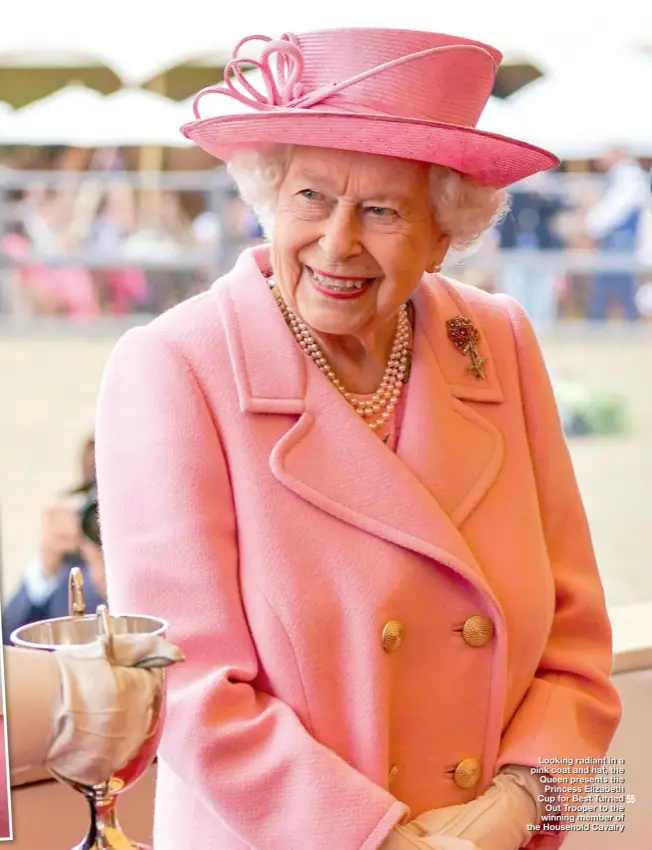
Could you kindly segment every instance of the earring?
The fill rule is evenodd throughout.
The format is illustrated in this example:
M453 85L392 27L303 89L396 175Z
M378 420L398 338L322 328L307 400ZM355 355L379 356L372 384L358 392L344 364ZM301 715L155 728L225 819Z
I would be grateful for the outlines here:
M437 265L433 265L430 269L430 273L435 274L435 273L439 273L441 271L442 265L440 264L435 264Z

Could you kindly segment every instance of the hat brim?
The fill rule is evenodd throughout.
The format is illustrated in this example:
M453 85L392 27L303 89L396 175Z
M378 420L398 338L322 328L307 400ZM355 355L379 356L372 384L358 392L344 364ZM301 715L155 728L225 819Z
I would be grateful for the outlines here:
M550 152L520 140L470 128L429 121L370 114L345 113L322 110L277 109L269 111L204 118L184 125L181 129L183 135L209 154L227 163L240 148L270 144L288 144L357 151L442 165L473 177L479 184L496 188L504 188L536 173L556 167L561 160Z

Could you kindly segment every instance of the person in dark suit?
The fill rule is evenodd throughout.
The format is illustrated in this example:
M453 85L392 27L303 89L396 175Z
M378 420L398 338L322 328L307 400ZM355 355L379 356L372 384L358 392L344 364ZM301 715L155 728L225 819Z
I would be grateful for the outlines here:
M71 567L81 567L84 581L84 598L88 613L94 613L98 605L106 603L106 596L103 557L97 534L87 528L86 534L80 516L84 507L92 502L95 485L94 452L94 438L90 437L84 442L81 460L82 484L66 492L44 510L40 543L37 555L28 563L19 589L8 602L2 614L2 630L3 644L8 646L13 631L24 625L44 619L67 616L69 612L68 578Z
M89 576L89 570L83 558L77 555L71 555L61 561L61 572L51 591L44 597L36 595L28 580L24 579L15 595L11 599L2 614L3 645L10 645L12 632L24 625L46 619L69 616L68 576L70 569L77 566L81 567L84 580L84 599L88 613L93 613L99 604L106 604L106 597L95 586Z
M598 168L606 174L604 193L586 219L586 230L597 250L606 254L620 254L625 260L635 256L640 246L644 214L649 204L648 183L645 172L639 163L625 149L615 148L606 152L598 163ZM615 305L627 320L634 321L639 318L636 297L638 285L638 276L630 271L609 270L595 275L591 294L590 313L591 318L598 321L606 321L612 315L612 309Z
M564 245L561 236L555 231L555 221L559 214L568 208L564 200L558 193L552 193L538 174L521 183L521 190L513 193L510 211L498 227L500 249L514 251L544 251L563 250ZM515 298L525 309L537 330L550 327L558 316L558 286L559 276L556 270L548 268L544 263L525 265L518 263L517 259L504 270L501 281L501 290Z

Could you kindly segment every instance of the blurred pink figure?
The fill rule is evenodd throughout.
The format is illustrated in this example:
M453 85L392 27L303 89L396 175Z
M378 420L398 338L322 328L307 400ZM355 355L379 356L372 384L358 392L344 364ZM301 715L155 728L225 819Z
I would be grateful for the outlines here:
M37 307L37 312L64 315L71 319L82 321L100 314L99 301L92 277L85 269L78 267L65 267L51 268L38 264L21 266L19 272L20 280L31 303ZM17 233L11 233L4 237L1 249L10 257L19 258L29 252L30 244L27 238Z
M104 277L109 295L109 314L114 315L122 315L133 312L134 308L138 307L146 302L148 294L148 282L146 276L140 269L134 268L106 271Z

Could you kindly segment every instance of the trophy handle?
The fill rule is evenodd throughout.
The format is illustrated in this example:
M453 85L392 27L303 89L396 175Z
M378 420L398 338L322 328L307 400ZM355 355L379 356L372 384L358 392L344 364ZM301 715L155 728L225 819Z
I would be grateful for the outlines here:
M84 617L86 608L83 595L83 576L80 567L75 567L70 570L69 577L69 617Z
M107 605L99 605L96 612L97 622L97 631L99 640L103 643L107 658L110 662L114 663L113 642L113 630L109 611Z

